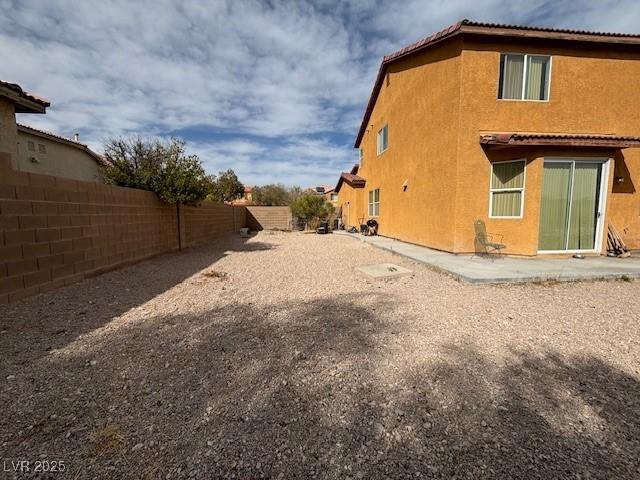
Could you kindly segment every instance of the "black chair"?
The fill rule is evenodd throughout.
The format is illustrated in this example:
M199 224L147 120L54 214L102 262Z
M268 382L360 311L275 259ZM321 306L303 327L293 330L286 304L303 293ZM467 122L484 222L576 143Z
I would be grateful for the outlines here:
M506 246L503 242L503 235L497 234L491 234L486 231L486 226L483 220L478 219L474 223L476 253L483 253L489 255L494 253L500 255L502 250L506 248Z

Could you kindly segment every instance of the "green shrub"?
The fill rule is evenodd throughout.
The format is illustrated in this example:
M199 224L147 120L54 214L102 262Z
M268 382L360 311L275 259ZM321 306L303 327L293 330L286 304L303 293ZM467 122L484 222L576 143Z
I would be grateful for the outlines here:
M306 193L301 195L291 203L291 208L293 216L304 220L307 225L314 223L315 224L319 220L328 218L334 212L334 206L325 200L323 196L307 193Z
M111 139L104 146L104 156L108 164L104 169L104 176L107 182L116 185L153 191L161 198L168 203L196 204L202 200L211 192L214 178L207 175L198 156L185 154L185 141L173 138L166 142L146 140L136 137L125 139Z

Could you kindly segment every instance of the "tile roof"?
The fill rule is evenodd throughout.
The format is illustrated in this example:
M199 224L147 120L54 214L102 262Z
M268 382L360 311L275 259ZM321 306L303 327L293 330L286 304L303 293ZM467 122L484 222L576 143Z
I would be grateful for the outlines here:
M90 149L87 145L68 138L23 124L17 123L18 130L40 136L43 136L51 140L78 148L83 150L95 159L100 165L106 165L107 161L99 154Z
M354 146L358 147L365 132L385 75L387 66L394 61L440 43L443 41L461 34L484 35L502 37L553 39L567 41L634 45L640 45L640 34L633 34L602 32L593 31L530 26L477 22L464 19L434 34L383 57L363 118Z
M24 90L17 84L6 81L0 80L0 86L10 90L17 94L19 98L25 99L35 103L41 107L45 108L50 106L50 102L46 99Z
M485 148L494 149L521 146L558 146L581 147L606 148L640 148L640 137L634 136L601 135L595 134L566 134L544 133L485 133L480 136L480 142Z
M350 173L346 172L342 172L335 188L335 192L338 193L341 187L343 182L345 182L351 186L355 188L360 188L364 187L366 183L366 179L357 175Z

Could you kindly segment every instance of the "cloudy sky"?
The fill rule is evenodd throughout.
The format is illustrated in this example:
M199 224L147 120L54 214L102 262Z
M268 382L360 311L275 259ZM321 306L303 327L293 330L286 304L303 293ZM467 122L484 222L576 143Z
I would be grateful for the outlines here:
M351 2L319 1L185 0L177 1L153 0L0 0L0 79L18 83L24 88L52 100L47 115L20 115L19 121L67 136L79 131L82 139L100 152L102 141L112 136L183 137L212 173L232 167L247 185L279 182L304 186L335 182L339 172L349 168L357 158L352 144L382 56L463 18L484 21L551 26L637 33L640 4L637 0L551 0L397 1L355 0Z

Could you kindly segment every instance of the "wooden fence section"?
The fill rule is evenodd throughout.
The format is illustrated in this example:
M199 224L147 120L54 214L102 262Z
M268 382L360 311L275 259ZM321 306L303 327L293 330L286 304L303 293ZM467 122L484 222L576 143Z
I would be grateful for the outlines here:
M247 206L246 219L247 226L252 230L292 230L292 216L290 207L286 206Z
M75 282L87 277L159 254L179 249L177 209L175 205L167 205L151 192L28 173L13 171L5 156L0 156L0 303L4 303ZM238 214L234 225L234 206L204 203L203 207L184 207L180 219L183 247L195 245L237 230L244 226L244 214Z

